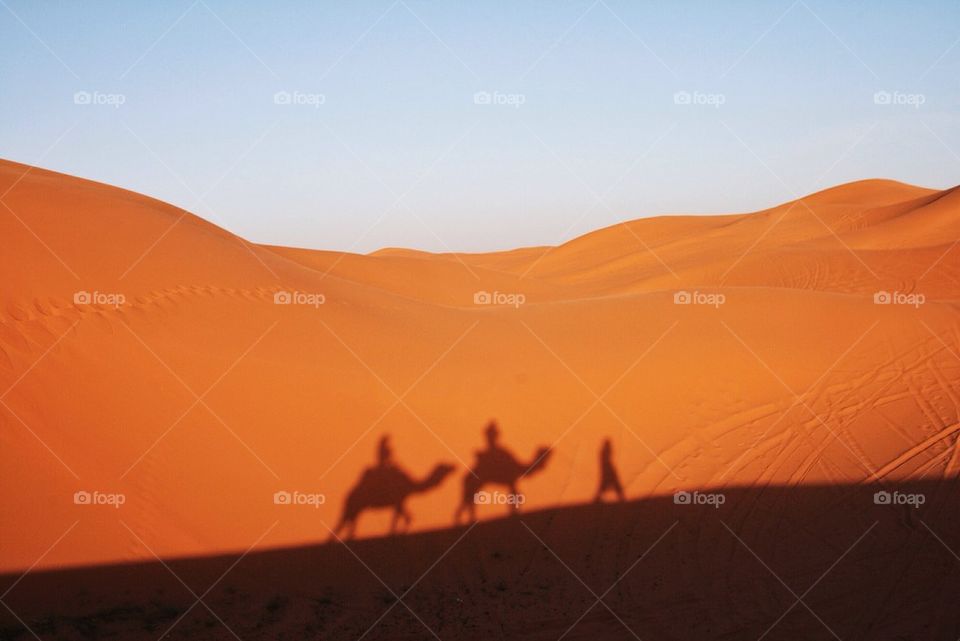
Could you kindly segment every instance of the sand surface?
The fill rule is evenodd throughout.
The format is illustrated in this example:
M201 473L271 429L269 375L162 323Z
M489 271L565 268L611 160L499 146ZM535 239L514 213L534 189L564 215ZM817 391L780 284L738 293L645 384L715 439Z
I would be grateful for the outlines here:
M389 433L396 461L417 481L440 462L456 470L434 489L409 496L413 532L449 527L489 419L499 421L502 442L526 466L539 446L553 448L545 468L518 481L527 512L589 503L597 487L599 445L607 437L628 499L667 501L676 490L759 492L764 488L851 487L956 478L960 391L960 190L934 191L882 179L850 183L749 215L648 217L599 230L560 245L484 254L432 254L392 248L368 255L255 245L174 206L120 189L3 160L0 164L0 239L0 449L0 570L11 572L241 552L312 544L328 539L348 491L375 458L378 440ZM391 523L389 510L362 514L356 533L361 538L383 535ZM77 504L77 491L124 495L123 506ZM276 491L325 496L323 505L277 505ZM480 521L505 515L505 506L480 506ZM890 292L893 304L876 304L876 292ZM475 303L477 292L489 292L494 304ZM675 304L677 294L690 293L693 304Z

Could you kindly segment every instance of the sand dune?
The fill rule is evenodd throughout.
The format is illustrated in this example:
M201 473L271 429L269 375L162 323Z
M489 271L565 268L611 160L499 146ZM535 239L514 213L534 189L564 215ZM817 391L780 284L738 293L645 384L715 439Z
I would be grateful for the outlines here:
M178 208L121 189L4 161L0 173L3 286L0 290L0 423L4 456L0 502L0 567L4 570L138 560L310 543L327 537L347 490L373 458L380 435L391 433L397 459L417 477L442 460L459 468L438 490L410 499L414 529L448 526L459 498L461 477L483 441L482 428L490 417L499 420L505 444L526 460L539 445L556 446L546 470L521 482L529 510L590 500L597 484L597 449L610 436L628 496L640 500L684 488L785 486L954 477L960 462L955 446L960 402L960 249L960 194L876 180L843 185L753 214L644 218L596 231L559 246L483 254L436 255L394 249L367 255L257 246ZM317 508L273 504L276 490L322 493L328 501ZM124 494L120 508L73 504L75 491ZM386 531L388 515L363 516L358 532L365 537ZM506 304L475 304L476 292L497 293ZM694 304L674 304L677 291L690 292ZM480 508L481 519L504 513L500 506ZM275 295L298 293L293 304L275 304ZM876 292L890 292L894 304L875 304ZM93 303L75 302L76 292L90 292Z

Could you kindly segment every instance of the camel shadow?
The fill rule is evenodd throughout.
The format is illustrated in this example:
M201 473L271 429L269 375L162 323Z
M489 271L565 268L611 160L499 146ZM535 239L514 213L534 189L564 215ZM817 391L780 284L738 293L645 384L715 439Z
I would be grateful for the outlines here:
M511 513L517 512L525 501L525 496L517 491L517 482L524 477L542 470L548 462L551 452L550 448L540 447L528 463L518 461L514 455L498 443L499 431L496 423L491 420L485 431L487 449L476 451L476 461L473 467L464 475L461 502L454 515L454 522L459 524L464 513L469 523L476 520L476 504L505 504ZM507 493L481 491L485 485L495 485L507 488Z
M358 518L365 510L391 508L393 512L389 534L407 533L412 522L412 516L406 508L406 498L413 494L426 492L439 486L455 469L451 464L439 463L422 479L416 480L394 462L389 436L383 436L378 444L376 465L366 468L346 497L340 520L330 535L335 539L354 539ZM525 495L518 492L517 483L525 477L543 470L551 457L551 448L539 447L529 462L520 462L511 451L499 444L500 431L495 421L490 421L485 429L486 449L475 451L476 461L464 476L461 500L454 514L454 524L460 524L465 516L468 523L476 521L476 505L505 505L511 515L517 513L525 502ZM595 502L601 502L606 492L613 491L621 503L625 500L621 482L612 460L612 442L605 438L600 451L600 482L595 498ZM504 487L506 492L482 490L489 485Z
M396 534L398 522L402 520L404 533L408 530L412 521L412 517L406 507L405 502L409 495L426 492L440 485L454 470L454 466L444 463L438 463L424 478L417 480L393 462L388 437L383 437L379 444L377 465L366 468L358 481L347 495L341 517L336 527L331 533L333 538L341 539L341 533L346 533L343 538L350 539L354 537L358 519L362 512L372 509L394 508L389 534Z

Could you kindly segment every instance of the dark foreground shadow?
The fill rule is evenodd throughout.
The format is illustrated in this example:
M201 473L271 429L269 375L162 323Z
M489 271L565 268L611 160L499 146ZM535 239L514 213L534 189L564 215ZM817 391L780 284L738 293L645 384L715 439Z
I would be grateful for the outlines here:
M702 492L615 503L561 507L434 532L252 553L242 558L236 555L27 574L2 600L9 608L0 608L0 639L17 639L45 639L343 639L491 639L798 640L939 640L960 638L960 506L960 484L955 480L864 486L734 488L717 495ZM19 577L0 576L0 594Z

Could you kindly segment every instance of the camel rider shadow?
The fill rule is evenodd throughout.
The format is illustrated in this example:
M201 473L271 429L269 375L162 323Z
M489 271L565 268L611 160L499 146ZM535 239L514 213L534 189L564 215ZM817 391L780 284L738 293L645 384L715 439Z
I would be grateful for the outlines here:
M412 518L405 505L405 501L409 495L428 491L440 485L445 478L454 471L454 466L442 463L437 464L427 476L420 480L415 480L394 462L388 436L383 436L378 445L377 465L365 469L357 483L348 493L341 518L334 532L335 537L345 530L347 539L353 538L358 518L365 509L392 508L394 512L390 529L390 534L397 532L398 521L402 519L404 532L409 528Z
M499 498L503 497L503 501L513 513L518 510L523 497L517 491L516 483L522 478L543 469L550 455L550 448L540 447L529 462L519 462L510 451L499 445L498 440L500 432L495 421L490 421L485 430L487 445L486 449L476 451L476 461L472 469L464 476L462 500L455 513L455 523L459 523L464 512L469 522L475 521L475 504L500 503ZM480 492L485 485L496 485L508 488L508 494Z

